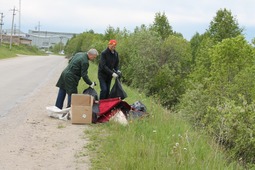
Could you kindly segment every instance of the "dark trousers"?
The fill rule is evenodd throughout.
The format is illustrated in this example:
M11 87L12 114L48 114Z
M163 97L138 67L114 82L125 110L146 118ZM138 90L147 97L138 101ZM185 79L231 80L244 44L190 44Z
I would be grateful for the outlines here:
M66 94L66 90L59 88L59 90L55 106L59 108L60 109L64 108L63 107L63 105L67 92ZM68 94L68 97L67 108L71 106L71 94Z
M107 99L109 96L110 91L111 81L112 78L105 79L103 78L99 78L100 88L101 89L100 94L100 99Z

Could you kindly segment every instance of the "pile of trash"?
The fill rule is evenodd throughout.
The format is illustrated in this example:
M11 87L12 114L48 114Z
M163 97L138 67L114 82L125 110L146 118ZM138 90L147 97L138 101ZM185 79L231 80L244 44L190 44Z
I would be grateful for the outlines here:
M90 87L89 87L83 91L83 94L87 95L91 95L94 99L93 105L92 108L92 123L104 123L110 121L114 121L119 123L123 125L127 125L129 121L130 121L148 116L147 110L145 105L140 101L137 101L130 105L126 101L122 100L127 97L127 95L123 89L118 79L116 79L116 81L110 93L110 97L111 98L107 99L98 100L98 96L96 90ZM48 106L50 107L46 107L47 112L50 117L62 120L71 120L72 118L71 108L61 109L60 109L55 106Z
M145 105L141 102L137 100L134 104L130 105L126 102L122 100L120 99L122 98L109 98L111 99L106 99L100 100L98 106L94 106L99 108L97 109L98 108L93 109L93 114L95 118L92 123L104 123L109 121L112 120L121 124L126 125L128 124L128 121L135 119L144 117L148 115Z
M92 123L104 123L110 121L114 121L119 123L123 125L127 125L129 121L140 118L142 118L149 115L148 114L146 108L146 107L141 101L137 101L134 103L130 105L126 102L124 101L120 98L112 98L108 99L105 99L94 102L92 109ZM60 109L55 106L50 106L45 108L48 112L48 116L58 119L68 121L66 120L71 120L71 108Z

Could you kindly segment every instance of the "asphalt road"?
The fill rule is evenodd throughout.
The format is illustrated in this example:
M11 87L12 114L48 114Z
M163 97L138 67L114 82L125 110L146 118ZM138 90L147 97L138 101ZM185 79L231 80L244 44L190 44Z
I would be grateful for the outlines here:
M65 58L62 56L57 56L51 55L49 56L21 56L9 59L0 60L0 117L5 115L16 105L34 92L44 82L49 78L51 74L57 66L63 62L65 62Z

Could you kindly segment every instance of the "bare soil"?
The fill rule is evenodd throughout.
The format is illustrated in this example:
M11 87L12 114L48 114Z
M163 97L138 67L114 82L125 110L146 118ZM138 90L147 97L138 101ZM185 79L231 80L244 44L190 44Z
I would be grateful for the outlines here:
M21 102L12 109L8 114L3 117L0 117L0 170L41 170L45 169L50 170L69 170L80 169L84 170L89 169L90 165L88 154L84 148L88 141L87 138L83 131L92 127L88 125L72 125L70 121L66 121L52 118L47 115L46 106L51 106L55 104L58 89L55 85L58 79L60 74L66 65L66 62L62 62L52 73L49 78Z

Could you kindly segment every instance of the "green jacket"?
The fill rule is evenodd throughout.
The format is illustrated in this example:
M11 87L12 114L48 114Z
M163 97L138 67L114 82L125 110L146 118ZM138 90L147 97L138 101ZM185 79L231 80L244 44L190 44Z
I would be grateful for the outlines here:
M76 53L70 61L68 65L63 71L56 85L58 87L62 89L66 90L67 94L77 93L77 88L80 78L82 77L85 82L89 85L93 84L92 83L87 74L88 74L89 62L87 53L81 52L77 53Z

